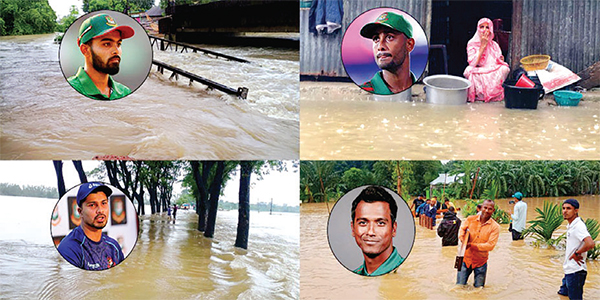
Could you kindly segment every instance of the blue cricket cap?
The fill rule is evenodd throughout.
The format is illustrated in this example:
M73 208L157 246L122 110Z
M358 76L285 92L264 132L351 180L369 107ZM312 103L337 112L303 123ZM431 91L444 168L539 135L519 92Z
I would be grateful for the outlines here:
M88 195L95 192L101 191L105 193L108 198L112 193L112 191L110 187L100 182L88 182L90 183L85 183L80 186L77 195L77 203L80 208L82 206L81 205L85 200Z
M512 197L517 199L520 200L523 198L523 194L520 192L516 192L516 193L512 195Z
M572 198L566 200L562 203L564 204L567 203L571 205L576 209L579 209L579 203L576 199Z

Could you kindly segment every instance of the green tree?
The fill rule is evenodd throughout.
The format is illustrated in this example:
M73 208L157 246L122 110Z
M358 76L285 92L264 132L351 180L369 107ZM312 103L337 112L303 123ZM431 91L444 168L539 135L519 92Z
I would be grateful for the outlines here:
M328 202L329 196L331 193L335 192L340 178L339 172L335 171L336 162L332 161L300 161L300 169L301 183L305 184L301 187L301 191L307 187L310 189L315 200L320 198L321 202Z
M54 32L57 25L56 20L56 15L48 3L48 0L30 0L26 1L14 0L0 0L0 35L23 35L47 33Z
M127 10L128 13L135 12L145 11L149 9L153 6L154 0L83 0L83 11L87 13L100 10L112 10L121 12L125 12Z
M79 15L79 11L75 5L70 6L70 11L68 15L63 17L58 21L58 25L57 30L61 32L66 32L70 25L75 22Z

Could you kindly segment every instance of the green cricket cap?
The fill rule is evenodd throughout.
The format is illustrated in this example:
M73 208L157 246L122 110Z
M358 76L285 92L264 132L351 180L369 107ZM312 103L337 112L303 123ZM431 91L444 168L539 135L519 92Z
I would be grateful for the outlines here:
M412 27L410 23L401 15L397 14L393 12L384 12L373 22L365 24L362 28L360 32L361 36L371 39L375 35L378 28L382 26L394 29L405 34L408 38L412 38Z
M131 27L125 25L119 26L110 15L106 14L99 14L91 17L87 19L81 24L79 32L78 41L78 46L87 42L92 39L102 35L106 34L115 30L119 30L121 33L121 38L125 39L129 38L133 36L135 32Z

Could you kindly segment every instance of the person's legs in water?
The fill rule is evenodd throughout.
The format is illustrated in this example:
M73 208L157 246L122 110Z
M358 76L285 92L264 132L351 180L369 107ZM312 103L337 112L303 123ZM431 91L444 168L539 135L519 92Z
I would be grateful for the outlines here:
M483 266L475 268L474 271L474 286L477 287L483 287L485 284L486 275L487 271L487 264L486 262Z
M568 292L568 297L571 299L582 299L583 293L583 288L587 274L588 273L582 270L571 274L565 274L566 281L566 285Z
M568 292L566 280L566 275L565 275L562 280L562 284L557 293L560 295L567 296L568 296Z
M462 267L460 271L457 271L457 279L456 284L464 285L468 284L467 283L468 278L473 270L474 269L467 268L466 264L463 261L462 266Z

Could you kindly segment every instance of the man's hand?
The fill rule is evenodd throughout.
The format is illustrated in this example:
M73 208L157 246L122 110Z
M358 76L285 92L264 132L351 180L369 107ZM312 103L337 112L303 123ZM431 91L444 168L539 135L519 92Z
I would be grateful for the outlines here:
M575 252L568 258L571 259L575 260L578 265L580 265L582 264L584 259L583 258L582 254L577 254L579 253Z

